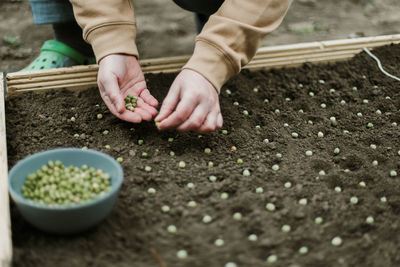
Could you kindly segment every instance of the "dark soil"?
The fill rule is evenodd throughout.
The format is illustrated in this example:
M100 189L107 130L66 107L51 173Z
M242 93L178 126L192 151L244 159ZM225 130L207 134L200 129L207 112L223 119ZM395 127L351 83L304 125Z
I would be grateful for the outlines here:
M7 128L9 163L10 168L19 160L32 153L56 147L89 147L124 159L125 180L116 207L107 219L98 226L80 235L64 237L48 235L33 228L12 207L12 224L14 248L14 266L158 266L157 257L169 266L223 266L231 260L241 266L268 266L265 259L271 254L276 254L279 260L272 266L400 266L400 158L398 154L400 137L399 126L392 126L393 121L400 124L400 84L379 72L375 62L363 53L350 61L327 65L305 65L299 68L251 72L246 71L230 80L222 90L221 103L228 135L217 133L207 134L200 138L193 133L158 132L152 122L134 125L118 120L109 113L95 89L77 93L62 90L39 94L28 93L10 100L7 106ZM381 58L386 70L400 77L400 46L387 46L373 51ZM149 89L159 100L163 99L175 75L147 75ZM338 235L344 240L340 247L331 246L331 239ZM177 259L176 252L184 248L188 253L188 259ZM271 213L264 208L267 202L275 203L277 210ZM214 219L210 224L203 224L202 219L207 213ZM308 254L302 256L297 252L302 245L309 248ZM178 230L176 234L167 233L167 226L176 225ZM231 216L236 212L241 212L244 218L237 222ZM280 232L283 224L289 224L292 229L289 233ZM213 244L217 238L222 238L226 245L218 247ZM358 205L350 205L349 200L353 195L359 198ZM300 198L308 198L308 205L304 206L297 204ZM170 205L171 211L165 214L160 210L163 205ZM325 221L320 226L313 222L318 215ZM258 234L258 241L248 241L249 234ZM199 205L193 209L186 206L192 199ZM375 222L371 225L366 223L367 216L374 216ZM151 186L158 191L154 196L146 192ZM187 168L179 169L177 163L183 159ZM219 199L222 192L230 193L227 200ZM264 187L264 194L255 194L255 188ZM242 176L243 169L250 169L250 177ZM389 177L390 170L397 170L398 177ZM143 151L149 153L149 158L143 160L140 156ZM331 125L330 116L336 116L337 125ZM209 175L217 176L217 182L209 182ZM333 153L335 146L341 148L338 156ZM270 168L279 163L280 169L276 172ZM145 165L153 167L151 172L144 172ZM292 183L291 189L283 186L288 180ZM311 158L305 155L306 150L313 150ZM186 187L189 182L196 184L192 190ZM212 148L211 154L203 153L206 147ZM244 109L249 110L249 117L241 114ZM319 130L325 134L323 138L316 137ZM298 132L299 138L292 138L291 132ZM95 117L102 112L105 118L99 120ZM106 137L101 133L106 129L111 132ZM335 192L336 185L342 188L342 193ZM136 144L139 138L145 140L143 145ZM367 128L367 122L373 122L374 128ZM366 188L358 185L362 181L366 182ZM386 196L386 203L380 201L381 196ZM77 117L76 122L68 121L73 116ZM277 152L283 154L281 159L276 157ZM168 142L168 137L174 137L174 142ZM235 162L242 157L244 164ZM374 160L378 161L378 166L371 165ZM111 151L103 148L111 144ZM233 101L238 101L240 106L234 106ZM327 104L325 109L320 107L321 103ZM171 150L175 152L175 156L168 155ZM213 167L208 166L209 161L214 163ZM319 175L322 169L327 175ZM262 142L267 137L270 143Z

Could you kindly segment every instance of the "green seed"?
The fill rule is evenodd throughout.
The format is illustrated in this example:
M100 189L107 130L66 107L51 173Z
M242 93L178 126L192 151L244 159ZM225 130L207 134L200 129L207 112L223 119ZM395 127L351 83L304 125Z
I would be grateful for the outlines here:
M180 161L178 164L179 168L185 168L186 165L184 161Z
M141 139L138 140L138 145L141 145L145 142Z
M109 145L105 145L105 148L109 150L110 148L111 150L111 146Z
M174 140L174 138L170 137L169 139L168 137L168 142L173 142Z
M169 152L170 156L175 156L175 152L173 151L171 151Z
M148 158L148 153L146 152L142 152L141 157L144 158Z
M147 172L151 172L152 171L152 167L150 166L145 166L145 171Z
M76 118L75 117L71 117L70 120L71 122L75 122L76 120Z
M244 161L240 158L238 158L237 161L238 164L242 164L243 162Z
M123 157L118 157L117 160L118 163L122 163L123 161Z
M225 130L221 130L221 132L223 135L227 135L228 133L228 131L224 129Z
M204 151L206 154L210 154L211 153L211 149L209 148L205 148Z
M103 135L108 135L109 133L109 131L108 130L104 130L103 133Z
M103 115L101 114L97 114L97 119L102 119L103 117Z

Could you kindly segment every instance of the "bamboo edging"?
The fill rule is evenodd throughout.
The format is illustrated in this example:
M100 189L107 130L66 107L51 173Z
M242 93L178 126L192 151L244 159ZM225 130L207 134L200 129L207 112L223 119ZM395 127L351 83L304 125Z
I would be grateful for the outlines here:
M5 114L5 86L3 73L0 72L0 267L6 267L10 266L12 257L11 227L10 220L9 204L8 183L8 169L7 152L6 137Z
M365 47L372 48L393 43L400 43L400 34L395 35L391 35L327 41L304 43L260 48L254 58L248 65L243 67L251 70L286 67L295 67L307 62L313 63L332 62L349 59L361 51ZM97 85L97 77L98 65L90 65L88 66L78 66L67 68L53 69L37 71L10 73L6 77L8 89L8 93L10 96L21 92L47 90L61 88L89 88ZM189 58L189 56L174 57L144 60L140 61L141 66L144 73L166 73L177 72L182 68Z

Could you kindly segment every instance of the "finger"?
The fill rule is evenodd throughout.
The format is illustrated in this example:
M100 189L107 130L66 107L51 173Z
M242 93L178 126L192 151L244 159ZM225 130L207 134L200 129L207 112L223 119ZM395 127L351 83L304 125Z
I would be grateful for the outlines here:
M165 119L157 126L161 130L171 128L175 128L180 125L189 118L192 113L195 109L197 105L198 104L192 100L194 99L190 98L185 98L187 99L182 99L179 103L175 111Z
M215 130L216 129L217 121L217 116L218 116L217 112L210 112L207 116L200 128L199 126L198 132L201 133L211 132Z
M133 113L138 114L142 119L147 121L151 120L153 116L146 110L140 107L137 107L135 108Z
M196 107L196 108L192 113L190 117L175 129L179 130L177 131L198 131L203 124L203 123L206 119L208 114L208 110L202 105L200 105Z
M219 112L219 114L217 116L217 125L216 129L221 129L223 125L223 118L221 112Z
M102 96L107 96L110 102L118 113L122 113L124 110L123 100L121 94L120 95L120 90L117 79L113 77L111 78L110 78L105 81L99 82L102 84L98 87L101 89ZM105 97L102 98L105 100Z
M179 101L179 93L178 88L174 86L174 84L173 83L167 95L162 104L159 114L155 119L156 122L162 121L166 118L172 113Z
M149 90L147 89L146 89L141 92L140 96L145 102L151 106L156 107L158 106L158 101L151 95Z
M138 98L137 103L137 107L139 107L143 109L149 113L152 117L156 115L157 114L157 110L152 106L151 107L148 103L144 102L142 98Z

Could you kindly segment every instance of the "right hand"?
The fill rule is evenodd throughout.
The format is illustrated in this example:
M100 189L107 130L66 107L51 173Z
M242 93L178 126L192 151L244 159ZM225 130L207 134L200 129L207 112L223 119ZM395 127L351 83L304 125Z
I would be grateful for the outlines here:
M147 88L143 73L135 56L119 54L113 54L107 56L100 60L99 64L98 79L98 85L101 96L111 113L123 120L134 123L139 123L143 120L150 121L157 113L156 107L158 106L158 101L152 96ZM138 96L137 105L133 112L126 109L124 99L129 94Z

